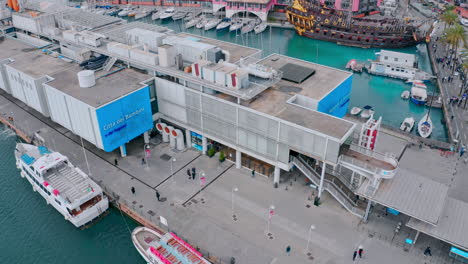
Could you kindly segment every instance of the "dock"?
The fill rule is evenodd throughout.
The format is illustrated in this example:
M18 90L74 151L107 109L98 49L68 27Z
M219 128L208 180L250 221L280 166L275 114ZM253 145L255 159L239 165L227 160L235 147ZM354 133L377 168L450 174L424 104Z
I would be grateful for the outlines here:
M439 95L428 95L427 97L427 101L425 105L425 106L435 108L439 108L439 109L443 107L442 97Z

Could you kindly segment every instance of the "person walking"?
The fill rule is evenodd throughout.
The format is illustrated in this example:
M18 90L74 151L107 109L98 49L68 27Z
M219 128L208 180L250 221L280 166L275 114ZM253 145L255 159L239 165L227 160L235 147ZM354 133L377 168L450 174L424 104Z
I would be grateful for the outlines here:
M255 177L255 169L253 169L251 173L252 174L252 178Z
M358 252L359 258L362 258L363 253L364 249L363 251L363 247L361 244L358 248Z
M460 150L460 159L464 154L466 152L465 147L463 144Z
M192 172L192 180L195 180L196 176L196 173L194 172Z
M187 174L189 179L192 179L192 177L190 169L187 169Z
M287 256L290 256L291 251L291 247L289 244L286 248L286 252Z
M141 159L141 164L144 165L146 164L146 162L144 158Z
M132 185L131 190L132 194L135 195L135 191L136 192L134 187Z
M114 160L114 165L117 166L118 166L118 161L116 157Z
M162 201L160 199L160 194L157 189L156 191L155 189L156 193L156 197L158 201Z
M353 253L353 260L354 262L356 258L358 253L357 253L356 249Z
M431 252L431 248L428 246L424 251L424 255L428 256L432 256Z

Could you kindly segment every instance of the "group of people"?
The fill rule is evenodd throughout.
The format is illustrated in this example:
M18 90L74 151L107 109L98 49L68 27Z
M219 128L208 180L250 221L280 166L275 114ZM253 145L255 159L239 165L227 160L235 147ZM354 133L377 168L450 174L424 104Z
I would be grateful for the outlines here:
M462 96L458 97L456 96L452 96L449 100L449 104L460 107L460 106L466 102L467 98L467 93L465 92Z

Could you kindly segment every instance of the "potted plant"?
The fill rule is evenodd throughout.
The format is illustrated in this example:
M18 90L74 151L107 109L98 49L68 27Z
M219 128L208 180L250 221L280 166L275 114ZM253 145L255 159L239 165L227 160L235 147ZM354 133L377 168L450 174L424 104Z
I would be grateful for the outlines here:
M212 146L209 150L208 148L207 154L210 158L214 156L216 151L215 150Z
M219 160L221 163L225 161L225 156L224 152L220 152Z

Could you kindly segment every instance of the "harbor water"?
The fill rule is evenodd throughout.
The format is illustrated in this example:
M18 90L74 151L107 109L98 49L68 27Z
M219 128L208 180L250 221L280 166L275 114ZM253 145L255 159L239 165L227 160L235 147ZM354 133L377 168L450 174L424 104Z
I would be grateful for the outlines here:
M56 263L78 264L85 263L145 263L132 244L129 231L137 226L135 222L126 216L122 216L118 210L111 208L109 214L87 229L81 230L76 228L51 206L47 204L40 194L33 192L31 184L21 176L15 165L14 151L16 142L16 137L13 132L0 124L0 231L1 237L0 241L1 263L43 264Z
M304 60L344 70L347 63L350 59L355 59L359 62L365 62L376 57L376 53L381 49L365 49L338 45L334 43L311 39L299 36L291 29L269 28L260 34L251 33L243 35L233 33L228 31L220 32L213 30L206 31L202 29L193 28L185 29L183 20L164 22L159 20L153 21L148 17L139 21L153 23L173 29L177 32L184 31L190 33L257 48L263 50L264 55L278 53ZM403 91L411 89L411 85L397 79L371 75L367 73L355 73L353 79L353 84L349 110L355 106L362 107L369 104L374 107L376 117L382 116L384 124L398 129L405 118L411 116L415 118L416 122L415 127L411 133L416 135L417 123L429 109L424 106L418 106L408 100L403 100L399 97ZM447 141L448 137L445 126L442 122L443 118L443 110L432 108L430 114L434 127L431 139ZM416 54L420 69L428 72L432 72L426 45L421 44L415 47L394 50L401 52ZM428 91L438 93L435 83L428 83Z

